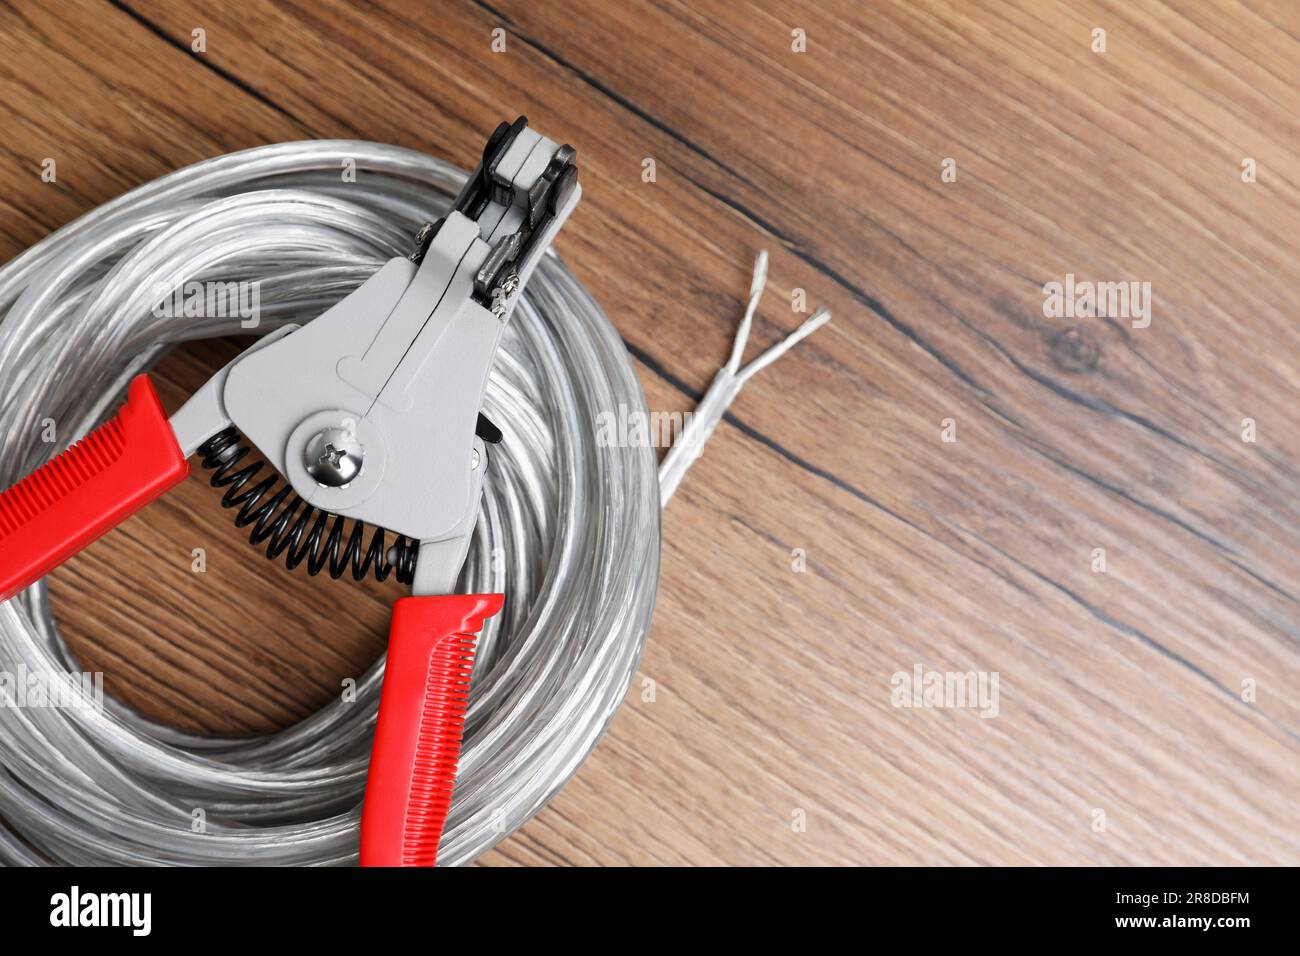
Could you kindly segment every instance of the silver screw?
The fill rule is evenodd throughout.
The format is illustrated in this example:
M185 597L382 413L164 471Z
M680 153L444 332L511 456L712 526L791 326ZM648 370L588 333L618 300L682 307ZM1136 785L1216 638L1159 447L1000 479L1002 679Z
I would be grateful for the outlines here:
M330 428L317 433L306 445L304 451L304 461L308 474L320 485L327 487L346 487L361 473L365 449L350 431L340 428Z
M414 236L414 247L408 258L412 261L418 263L422 261L426 251L425 246L434 228L434 223L430 222L424 222Z
M512 271L503 279L502 283L494 293L491 311L496 318L502 319L506 310L506 301L520 288L520 278L518 274Z

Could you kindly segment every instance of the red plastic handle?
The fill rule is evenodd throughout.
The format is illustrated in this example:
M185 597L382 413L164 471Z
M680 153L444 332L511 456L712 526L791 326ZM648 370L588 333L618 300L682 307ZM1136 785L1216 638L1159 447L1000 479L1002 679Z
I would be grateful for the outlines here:
M132 381L125 406L112 419L0 495L0 601L8 600L188 476L189 466L149 378L143 374Z
M378 718L362 812L360 856L361 866L433 866L451 799L460 755L477 636L485 619L498 613L505 597L500 594L408 597L395 604Z

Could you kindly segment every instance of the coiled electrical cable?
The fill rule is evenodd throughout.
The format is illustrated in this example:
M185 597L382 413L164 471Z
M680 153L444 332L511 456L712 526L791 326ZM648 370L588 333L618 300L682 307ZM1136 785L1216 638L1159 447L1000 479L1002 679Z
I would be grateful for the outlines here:
M595 423L601 411L645 409L645 400L619 336L590 296L554 255L545 257L507 329L488 388L485 412L508 437L495 448L462 590L507 593L506 610L483 629L457 787L439 858L448 865L469 862L529 819L572 774L595 744L624 696L645 642L658 581L660 492L653 449L602 445ZM362 142L324 141L266 146L202 162L145 185L83 216L0 268L0 488L10 484L56 451L41 439L43 421L57 421L60 436L84 435L112 409L130 379L182 341L243 332L240 318L158 315L159 290L190 282L258 282L261 332L312 319L355 288L390 257L406 254L418 225L443 213L465 178L460 170L416 151ZM355 703L335 702L295 726L260 738L214 739L169 729L106 697L103 708L0 707L0 861L11 864L345 864L357 860L359 811L382 675L381 660L359 682ZM55 625L43 583L0 607L0 670L68 681L79 669Z

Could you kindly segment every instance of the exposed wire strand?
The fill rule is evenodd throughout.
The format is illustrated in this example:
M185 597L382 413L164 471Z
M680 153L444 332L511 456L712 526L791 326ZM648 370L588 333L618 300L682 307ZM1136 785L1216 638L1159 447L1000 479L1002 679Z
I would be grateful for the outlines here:
M747 344L754 317L767 282L768 258L766 251L760 251L756 258L748 303L734 340L729 360L719 371L676 442L665 457L660 468L660 504L665 507L676 491L685 474L702 453L705 445L746 382L778 359L796 344L830 321L831 312L820 308L793 332L742 368L740 364Z

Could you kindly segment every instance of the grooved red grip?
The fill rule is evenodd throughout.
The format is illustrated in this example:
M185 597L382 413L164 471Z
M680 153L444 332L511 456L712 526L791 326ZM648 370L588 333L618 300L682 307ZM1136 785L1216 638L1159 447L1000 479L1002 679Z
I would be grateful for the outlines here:
M189 466L148 376L140 375L130 383L127 402L115 417L0 495L0 601L7 601L189 475Z
M376 730L362 812L360 858L361 866L433 866L451 800L461 748L477 634L486 619L500 611L505 596L499 594L423 596L400 599L395 605Z

